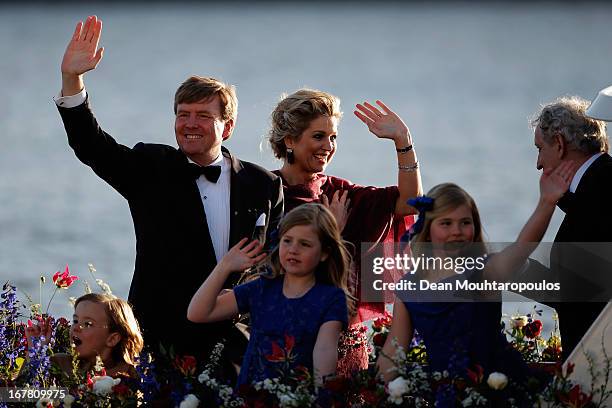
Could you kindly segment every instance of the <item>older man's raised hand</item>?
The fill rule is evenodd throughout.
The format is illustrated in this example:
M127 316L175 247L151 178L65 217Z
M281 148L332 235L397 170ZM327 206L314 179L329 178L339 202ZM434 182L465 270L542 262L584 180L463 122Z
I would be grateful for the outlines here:
M101 60L104 52L104 48L98 48L102 27L102 21L95 16L89 16L84 23L78 22L72 37L68 45L63 58L61 66L62 78L62 95L67 96L76 94L84 88L83 78L83 74L88 71L95 69Z

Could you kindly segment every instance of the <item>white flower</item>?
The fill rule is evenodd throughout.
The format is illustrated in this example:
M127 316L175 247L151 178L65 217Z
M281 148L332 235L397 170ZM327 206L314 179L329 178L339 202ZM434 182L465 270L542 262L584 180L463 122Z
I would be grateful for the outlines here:
M388 391L389 395L388 400L393 403L397 405L401 404L403 399L403 395L409 391L409 385L407 380L402 377L398 377L392 381L388 385Z
M267 378L263 381L263 385L262 383L264 389L269 391L273 389L274 383L271 379Z
M512 327L515 328L519 328L524 327L527 323L528 319L527 316L513 316L511 320Z
M97 372L101 372L104 368L104 364L100 356L98 355L96 355L96 361L94 367L94 371Z
M96 279L96 282L101 289L102 289L104 293L110 296L114 296L110 287L107 283L100 279Z
M294 406L295 402L296 402L294 397L295 396L290 393L288 394L283 394L279 395L279 400L281 408L282 407L290 407Z
M74 396L73 396L70 394L66 394L66 395L63 400L63 407L66 408L71 408L71 407L75 400Z
M36 404L36 408L47 408L50 406L48 405L54 406L54 402L52 399L46 398L42 398L38 400Z
M179 408L195 408L199 406L199 400L196 396L192 394L188 394L188 396L187 394L181 403L180 402Z
M107 395L112 392L112 387L120 383L121 379L115 379L111 377L107 376L94 376L92 379L93 383L93 387L92 391L96 394L102 396Z
M492 372L489 376L487 380L487 384L493 389L497 390L501 390L505 388L508 382L508 380L507 376L502 373L496 372Z
M208 371L203 371L198 377L198 381L201 383L203 383L209 380L209 375Z
M462 407L478 407L487 406L488 400L473 388L467 387L465 390L467 396L462 402Z

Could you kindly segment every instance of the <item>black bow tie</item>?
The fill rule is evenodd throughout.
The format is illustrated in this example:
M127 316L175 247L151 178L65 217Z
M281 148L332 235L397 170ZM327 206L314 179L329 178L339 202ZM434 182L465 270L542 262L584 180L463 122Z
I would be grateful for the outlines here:
M194 178L197 179L200 175L204 175L210 182L215 183L217 182L220 176L221 172L221 166L216 165L210 166L200 166L196 164L190 163L190 170Z

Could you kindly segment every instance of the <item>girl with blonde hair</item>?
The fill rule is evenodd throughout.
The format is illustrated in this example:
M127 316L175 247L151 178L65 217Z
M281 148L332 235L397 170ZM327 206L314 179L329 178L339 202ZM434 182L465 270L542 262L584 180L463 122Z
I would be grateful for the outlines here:
M134 316L131 306L124 300L107 294L89 293L78 298L75 303L75 309L70 334L79 362L79 368L84 371L92 370L98 357L102 360L107 375L114 376L121 374L131 376L135 376L134 366L137 358L143 347L143 339L137 322ZM32 342L30 337L44 335L46 343L50 340L51 328L46 322L39 322L40 326L35 324L26 328L26 335L30 346ZM72 356L65 354L58 353L52 356L52 360L68 373L72 373Z
M435 186L423 197L413 204L420 209L419 218L413 229L410 242L413 258L423 254L437 258L449 258L455 260L467 254L475 259L481 256L482 268L474 266L461 272L447 267L426 267L413 271L404 279L424 279L438 283L450 283L452 288L457 288L456 281L463 279L473 282L504 282L510 279L523 265L546 231L557 202L567 190L576 168L574 162L564 162L553 170L544 172L540 180L540 199L533 213L522 229L515 243L500 252L487 256L487 249L484 243L481 221L475 202L467 192L455 184L447 183ZM466 378L467 369L473 369L478 365L484 369L485 375L494 371L502 372L520 379L525 377L528 371L520 355L509 346L500 330L501 306L496 297L490 298L491 292L482 292L478 298L455 298L457 292L423 291L404 290L395 292L397 296L394 304L392 327L377 363L381 373L388 382L397 375L390 357L395 355L398 345L406 349L412 339L415 330L423 337L431 371L448 371L452 377L458 376Z

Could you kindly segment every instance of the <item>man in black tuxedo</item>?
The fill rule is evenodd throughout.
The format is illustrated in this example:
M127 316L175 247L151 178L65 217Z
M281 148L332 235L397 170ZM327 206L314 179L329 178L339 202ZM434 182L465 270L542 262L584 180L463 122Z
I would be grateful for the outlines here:
M564 361L569 356L609 300L611 265L606 259L612 247L612 159L609 154L605 123L588 117L585 112L589 102L577 97L564 97L544 106L532 124L535 128L534 141L538 150L537 169L545 171L552 170L565 160L574 161L578 169L573 178L569 190L556 204L566 214L557 233L550 257L551 270L561 284L561 301L548 304L558 310Z
M230 321L213 324L193 324L186 319L187 308L192 296L225 253L245 236L263 242L267 232L275 229L283 210L281 179L259 166L236 159L221 144L231 136L237 111L237 99L233 88L213 78L191 77L180 86L175 95L175 134L179 149L164 145L140 143L131 148L121 145L100 128L90 108L83 80L84 73L95 68L103 56L103 48L97 49L103 23L94 16L89 16L85 23L79 22L62 60L62 93L56 100L71 146L79 159L121 194L128 201L136 233L136 262L129 297L144 333L145 342L154 347L172 345L178 353L205 356L219 340L237 335Z

